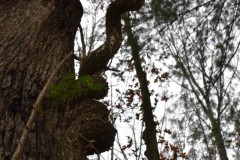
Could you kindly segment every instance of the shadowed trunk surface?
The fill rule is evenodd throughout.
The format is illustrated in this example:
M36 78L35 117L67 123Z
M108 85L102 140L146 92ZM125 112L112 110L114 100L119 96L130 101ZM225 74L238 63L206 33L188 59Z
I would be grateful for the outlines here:
M10 159L14 151L30 113L34 102L49 76L61 60L73 49L75 34L83 12L80 2L76 0L70 0L63 3L51 0L47 1L43 0L30 1L16 0L4 1L0 2L0 155L0 159ZM45 130L45 120L49 118L45 114L36 119L35 127L31 129L31 133L24 151L22 159L35 158L33 159L44 158L56 159L57 155L54 150L54 142L51 138L52 131ZM67 72L74 72L73 59L70 59L58 74L56 81L62 78ZM49 114L51 117L56 111L52 110ZM47 103L43 104L43 109L49 106Z

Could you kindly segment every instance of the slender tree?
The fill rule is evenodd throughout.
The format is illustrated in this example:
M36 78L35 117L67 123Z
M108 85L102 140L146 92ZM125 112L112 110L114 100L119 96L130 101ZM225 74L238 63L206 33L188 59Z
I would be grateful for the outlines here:
M202 2L198 1L189 5L179 7L180 10L176 9L178 17L175 22L169 27L169 31L162 32L163 50L171 55L175 61L175 65L168 65L172 70L172 74L180 78L175 81L182 86L182 95L176 106L182 106L186 109L180 111L192 114L190 122L190 131L193 131L192 137L194 141L200 138L205 142L206 148L202 158L213 159L217 148L218 156L221 160L227 160L229 155L227 155L228 144L227 139L234 139L236 134L229 130L231 124L233 125L239 109L236 104L236 97L234 96L238 91L234 89L236 86L236 81L239 79L237 75L238 71L239 37L237 30L239 26L238 22L239 14L239 7L236 1L221 1L217 2L213 1ZM169 6L176 7L174 2ZM186 9L181 11L181 7ZM182 82L178 81L182 78Z
M141 108L143 112L143 121L145 125L145 129L143 132L143 138L146 144L146 149L145 154L148 159L157 160L160 156L159 157L158 145L156 135L156 124L154 121L154 116L152 110L152 106L150 98L150 92L148 88L148 84L146 74L141 65L141 60L139 54L140 51L137 39L133 33L129 16L130 15L126 14L124 20L125 24L124 28L127 35L129 44L130 44L135 67L138 80L139 80L142 100Z

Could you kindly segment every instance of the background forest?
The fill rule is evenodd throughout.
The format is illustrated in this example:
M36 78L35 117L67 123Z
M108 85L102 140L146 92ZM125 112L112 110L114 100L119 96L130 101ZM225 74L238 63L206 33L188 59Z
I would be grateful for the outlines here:
M142 70L147 74L148 85L151 96L151 103L154 119L157 124L157 132L159 151L162 158L174 158L174 147L170 148L170 144L175 146L179 149L178 156L187 152L189 159L204 159L208 160L223 159L239 159L239 108L239 51L239 1L195 1L153 0L151 1L146 1L144 6L137 12L125 14L122 18L124 40L120 50L109 64L110 68L117 68L121 72L115 72L107 71L105 74L111 86L111 91L105 101L110 107L113 120L118 131L112 153L119 159L143 159L144 143L141 139L144 126L142 119L141 100L141 86L137 70L137 63L140 62L142 66ZM91 33L88 37L95 37L95 43L102 40L101 30L104 18L91 11L97 11L101 13L104 4L100 3L92 6L96 8L88 10L93 16L94 14L92 32L89 32L89 27L85 28L85 32ZM93 40L86 44L91 48Z
M240 112L239 99L240 91L239 87L240 73L239 63L240 27L240 0L177 0L121 0L105 1L87 0L52 1L38 0L31 2L19 0L8 1L0 0L0 159L75 159L85 160L89 159L114 160L185 160L240 160Z

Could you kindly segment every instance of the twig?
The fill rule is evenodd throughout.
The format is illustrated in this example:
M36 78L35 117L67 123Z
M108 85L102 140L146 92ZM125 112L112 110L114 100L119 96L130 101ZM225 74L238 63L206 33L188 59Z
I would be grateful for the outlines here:
M81 39L82 47L83 55L82 56L83 58L86 57L86 44L85 44L83 30L81 24L79 24L80 35Z
M47 90L52 82L57 72L63 65L73 54L70 52L58 65L50 76L48 80L44 86L42 90L38 96L36 101L33 107L31 114L25 127L22 134L17 147L15 151L11 160L18 160L25 144L29 134L29 132L34 122L34 120L36 116L37 110L40 106L41 101L43 100L44 96L47 91Z

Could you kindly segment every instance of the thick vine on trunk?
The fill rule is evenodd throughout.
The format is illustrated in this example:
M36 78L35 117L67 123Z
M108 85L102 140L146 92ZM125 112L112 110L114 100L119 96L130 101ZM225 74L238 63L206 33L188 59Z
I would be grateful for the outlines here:
M107 10L106 17L106 35L107 35L105 43L98 48L94 51L89 54L88 56L83 58L81 65L82 65L80 69L79 74L82 75L89 74L89 75L101 72L106 66L108 62L117 52L120 46L122 41L121 22L121 16L124 12L128 11L132 11L140 9L144 3L144 0L117 0L112 3L109 6Z

